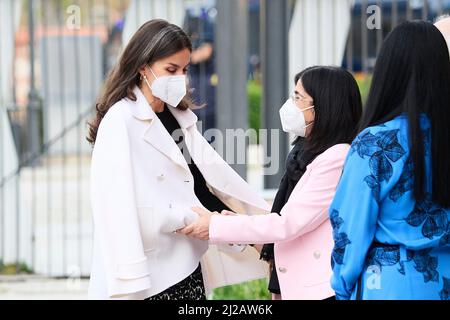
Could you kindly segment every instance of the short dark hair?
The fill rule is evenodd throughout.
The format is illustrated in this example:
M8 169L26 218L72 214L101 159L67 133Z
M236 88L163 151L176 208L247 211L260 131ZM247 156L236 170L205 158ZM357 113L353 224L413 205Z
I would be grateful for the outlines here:
M315 117L313 127L311 132L305 140L304 148L310 152L318 154L323 152L334 145L342 143L346 143L350 144L356 136L358 128L358 123L362 113L362 104L361 97L358 86L352 74L342 68L330 66L315 66L306 69L295 76L295 85L300 80L306 92L312 97L314 106Z
M450 167L449 163L450 153L450 67L449 53L446 42L442 34L433 24L423 21L408 21L397 26L388 36L383 44L375 66L372 82L360 129L386 122L403 113L408 116L409 143L411 157L414 169L414 198L419 201L424 198L426 190L425 186L426 180L425 155L423 135L420 123L420 117L422 113L427 115L431 124L431 148L432 200L443 207L450 207L450 185L448 181L450 174Z

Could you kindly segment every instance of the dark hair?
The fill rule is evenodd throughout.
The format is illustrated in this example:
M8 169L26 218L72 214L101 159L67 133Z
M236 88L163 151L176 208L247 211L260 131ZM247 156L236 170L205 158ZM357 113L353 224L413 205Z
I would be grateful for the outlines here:
M313 98L314 110L315 114L314 123L311 132L305 140L304 148L313 153L318 154L323 152L330 147L336 144L345 143L351 143L357 134L358 125L362 112L362 102L358 86L352 74L342 68L327 66L316 66L305 69L295 76L295 85L300 80L306 92Z
M192 45L190 39L181 28L164 20L156 19L147 22L141 26L133 36L124 50L118 63L109 74L106 80L102 94L98 100L96 106L96 115L93 121L89 125L89 135L86 139L93 145L95 142L98 128L102 119L112 105L126 97L136 102L136 98L133 92L134 87L140 84L141 80L139 70L145 65L151 65L156 61L162 59L185 49L192 51ZM191 101L187 95L177 107L183 111L190 107Z
M450 189L448 179L450 175L450 65L449 54L445 39L437 28L430 23L422 21L409 21L401 24L390 33L384 42L377 60L365 110L360 126L361 130L390 120L402 113L406 113L408 118L409 138L410 153L414 168L414 196L417 201L425 197L425 157L424 144L420 122L421 113L426 114L430 120L431 128L432 201L440 205L446 207L450 206Z

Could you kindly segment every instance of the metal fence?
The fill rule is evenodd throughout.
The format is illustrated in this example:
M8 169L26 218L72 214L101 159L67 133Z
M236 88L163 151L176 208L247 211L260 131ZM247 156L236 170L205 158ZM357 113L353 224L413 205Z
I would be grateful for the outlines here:
M51 0L30 0L24 1L0 0L0 18L11 17L0 25L0 34L8 34L0 38L2 45L0 56L12 51L10 62L1 64L0 85L0 142L0 269L28 272L58 277L89 275L90 269L92 234L92 222L89 198L89 173L91 148L86 140L87 122L92 118L96 99L107 73L117 61L123 45L134 31L147 19L158 17L167 19L181 25L192 20L196 13L190 12L201 3L210 6L211 1L156 0L152 1L136 0L83 0L73 1ZM202 37L204 25L184 26Z
M2 170L0 189L1 243L0 258L4 264L13 263L18 271L29 271L56 276L88 274L92 225L89 210L88 186L90 148L86 140L86 122L92 115L93 105L106 72L107 50L110 46L111 24L109 20L110 2L33 0L22 2L21 7L11 4L10 10L20 10L22 14L14 33L12 49L14 53L11 87L13 92L7 112L15 148L1 151L7 153L16 152L16 167L12 170ZM76 14L84 8L88 13L85 18ZM116 3L118 12L127 6ZM0 136L2 142L6 137Z
M88 275L90 271L92 228L89 192L90 147L85 138L87 131L86 122L93 116L94 104L108 70L114 65L127 38L146 18L163 17L191 29L191 33L204 38L213 37L227 28L223 25L214 26L215 1L148 1L80 0L76 1L48 0L32 0L24 1L0 0L0 68L0 229L0 266L10 264L19 271L28 271L51 276L73 276ZM343 66L354 72L370 73L383 39L393 26L404 20L421 19L432 21L435 17L449 11L450 1L445 0L413 1L372 1L356 0L349 9L351 22L341 60ZM199 100L215 99L214 83L218 75L203 65L199 67ZM249 78L261 71L258 66L261 45L272 45L250 35L250 46L248 52ZM261 1L248 0L251 16L249 30L260 32L259 25L265 17L259 14ZM371 29L367 27L368 8L374 5L381 10L381 28ZM205 20L195 19L200 14L191 12L193 18L188 20L188 7L207 3L209 10L205 11L212 29L205 27ZM309 0L290 1L289 20L296 6ZM335 0L317 0L317 10ZM199 111L200 120L209 121L206 111ZM311 32L316 26L306 24L304 32ZM333 12L333 23L339 23L339 17ZM283 77L288 78L289 70L281 70ZM184 8L180 11L176 6L180 4ZM215 61L215 66L220 65L220 61ZM270 25L264 27L266 33ZM269 93L271 88L263 88ZM228 69L222 65L219 69Z
M353 72L371 72L375 64L377 54L384 38L395 26L402 22L409 20L423 20L433 22L436 18L449 12L450 6L450 1L445 0L356 0L351 12L351 27L348 36L345 54L342 65L346 68ZM371 15L375 18L379 18L379 21L367 21ZM375 16L379 11L379 17Z

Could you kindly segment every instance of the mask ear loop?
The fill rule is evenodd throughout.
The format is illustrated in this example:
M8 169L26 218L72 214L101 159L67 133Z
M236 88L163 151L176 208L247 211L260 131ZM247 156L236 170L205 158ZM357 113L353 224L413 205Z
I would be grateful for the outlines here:
M148 80L145 74L142 75L141 73L140 78L141 82L143 80L147 81L146 82L149 86L150 88L149 82L148 84ZM149 68L149 69L154 77L155 79L159 79L158 78L150 67Z
M150 90L151 88L151 87L145 74L144 72L144 75L141 75L141 81L143 77L143 79L144 79L146 83ZM150 71L151 71L152 74L155 78L156 80L157 78L156 76L150 67L148 66Z
M149 69L156 80L157 78L158 80L158 78L153 71L152 68L149 67Z
M151 90L151 87L145 74L142 76L141 74L141 81L143 78L146 83L149 89Z
M140 79L145 81L149 89L152 90L151 87L151 86L148 81L147 77L144 73L144 75L141 74ZM157 78L151 69L152 68L149 68L155 78L156 80ZM154 101L159 98L154 97L154 99L150 104L154 102Z
M300 109L302 112L313 108L316 106L312 105L314 106L310 106L306 108L302 109Z
M313 105L304 109L301 109L302 112L307 110L312 109L316 106ZM306 128L310 126L314 123L314 120L308 124L307 124L303 127Z

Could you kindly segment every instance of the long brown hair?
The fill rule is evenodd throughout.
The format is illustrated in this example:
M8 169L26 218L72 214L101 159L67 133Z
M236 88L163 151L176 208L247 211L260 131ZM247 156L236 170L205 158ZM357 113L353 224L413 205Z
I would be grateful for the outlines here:
M136 97L133 92L134 87L140 85L141 79L139 71L144 65L151 65L156 61L169 56L187 48L192 52L192 45L190 39L181 28L164 20L156 19L147 22L141 26L133 36L123 52L118 63L109 73L105 82L103 91L96 104L96 114L92 122L88 123L89 127L89 133L87 139L91 145L95 144L98 128L103 118L111 106L125 97L136 102ZM192 105L188 96L182 100L178 106L179 109L184 110L188 109Z

